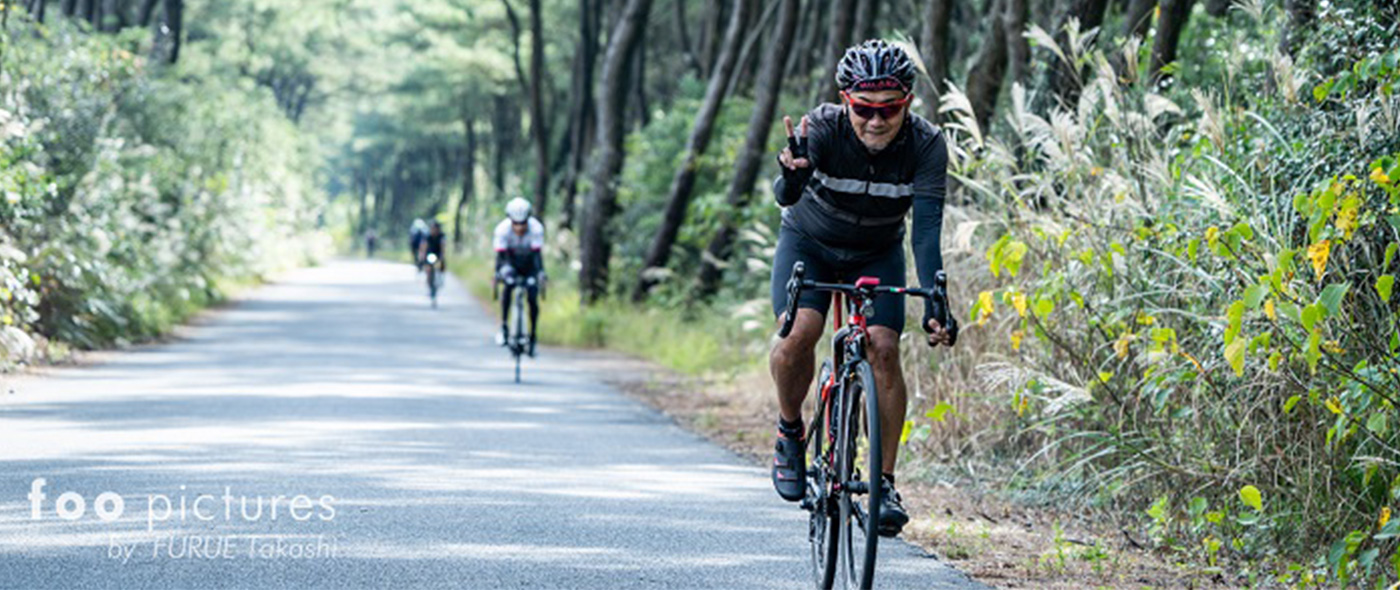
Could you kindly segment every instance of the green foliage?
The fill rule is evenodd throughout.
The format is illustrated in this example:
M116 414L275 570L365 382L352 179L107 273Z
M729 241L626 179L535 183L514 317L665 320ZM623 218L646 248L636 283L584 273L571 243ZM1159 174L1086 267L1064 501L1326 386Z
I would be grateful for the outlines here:
M146 62L138 37L84 34L60 20L53 25L7 32L1 67L8 82L0 92L0 184L6 199L0 203L0 364L17 362L45 351L35 342L49 339L86 348L151 338L225 293L225 288L273 269L306 262L315 250L314 213L321 196L312 188L313 151L266 98L206 72L167 69Z
M988 382L1004 386L1018 415L1027 416L1018 440L1037 451L1023 470L1063 489L1094 490L1098 501L1146 505L1149 531L1161 545L1192 554L1213 567L1223 559L1247 562L1285 555L1326 555L1304 571L1315 579L1372 582L1395 569L1377 556L1397 553L1396 541L1377 533L1377 520L1396 499L1397 408L1400 398L1400 316L1392 305L1393 261L1400 238L1400 148L1393 48L1367 49L1308 94L1291 60L1235 55L1216 92L1180 86L1162 95L1124 84L1108 59L1099 55L1077 106L1042 117L1024 109L1025 97L1013 97L1009 136L979 148L975 137L963 137L954 164L985 208L1002 214L986 231L986 257L998 286L970 306L975 330L1007 330L1018 355L1012 363L988 366ZM969 128L967 112L954 109L952 131ZM1025 313L1026 302L1046 302L1046 313ZM1015 306L1015 315L993 306L998 295Z

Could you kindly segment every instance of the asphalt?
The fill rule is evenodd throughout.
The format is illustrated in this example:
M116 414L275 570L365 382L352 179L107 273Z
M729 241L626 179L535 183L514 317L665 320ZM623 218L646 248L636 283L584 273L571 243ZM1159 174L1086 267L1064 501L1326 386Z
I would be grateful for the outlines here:
M514 384L509 355L492 343L493 323L457 282L448 282L439 309L430 309L421 282L409 266L379 262L341 261L295 272L208 316L171 343L108 355L95 365L6 380L0 388L0 588L516 588L565 589L811 588L805 513L776 497L764 471L693 434L605 384L606 376L619 368L604 355L547 349L524 367L525 383ZM913 545L887 541L881 545L876 587L904 589L983 589ZM42 498L30 494L40 478Z

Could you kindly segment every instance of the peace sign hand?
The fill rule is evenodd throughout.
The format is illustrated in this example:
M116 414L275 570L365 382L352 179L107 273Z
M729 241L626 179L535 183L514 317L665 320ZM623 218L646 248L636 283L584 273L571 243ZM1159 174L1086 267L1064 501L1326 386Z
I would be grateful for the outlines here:
M785 116L783 120L785 125L788 144L779 155L779 161L786 170L793 171L811 166L807 150L808 126L808 117L802 116L800 124L800 135L795 136L793 123L790 116Z

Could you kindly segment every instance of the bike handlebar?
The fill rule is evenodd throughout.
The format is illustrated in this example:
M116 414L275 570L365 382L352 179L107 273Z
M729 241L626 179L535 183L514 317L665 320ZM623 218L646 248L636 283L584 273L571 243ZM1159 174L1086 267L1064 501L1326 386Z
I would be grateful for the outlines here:
M853 284L829 283L805 280L805 264L800 261L794 263L792 273L787 284L788 298L784 321L778 333L780 338L786 338L790 333L794 324L798 301L802 290L810 289L845 293L849 296L869 298L884 294L913 296L930 300L933 305L933 318L948 331L950 337L949 346L955 345L958 329L956 320L949 311L946 287L947 281L946 272L942 270L936 271L934 287L926 289L888 286L860 286Z

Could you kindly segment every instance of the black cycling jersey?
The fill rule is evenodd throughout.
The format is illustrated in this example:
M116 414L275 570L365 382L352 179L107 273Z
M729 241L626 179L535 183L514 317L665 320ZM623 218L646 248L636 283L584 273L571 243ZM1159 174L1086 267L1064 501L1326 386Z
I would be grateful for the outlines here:
M807 155L813 166L793 171L785 169L774 185L775 197L783 208L783 224L829 247L860 252L880 251L900 241L905 233L905 216L912 210L912 243L920 285L933 286L935 273L942 268L941 231L946 184L947 148L941 130L920 116L909 112L900 132L885 149L872 154L858 138L842 105L824 104L808 113ZM931 301L926 307L926 319L932 315Z
M424 241L427 246L427 253L432 254L436 254L439 258L443 257L445 237L445 233L440 233L436 236L429 234L424 237Z

